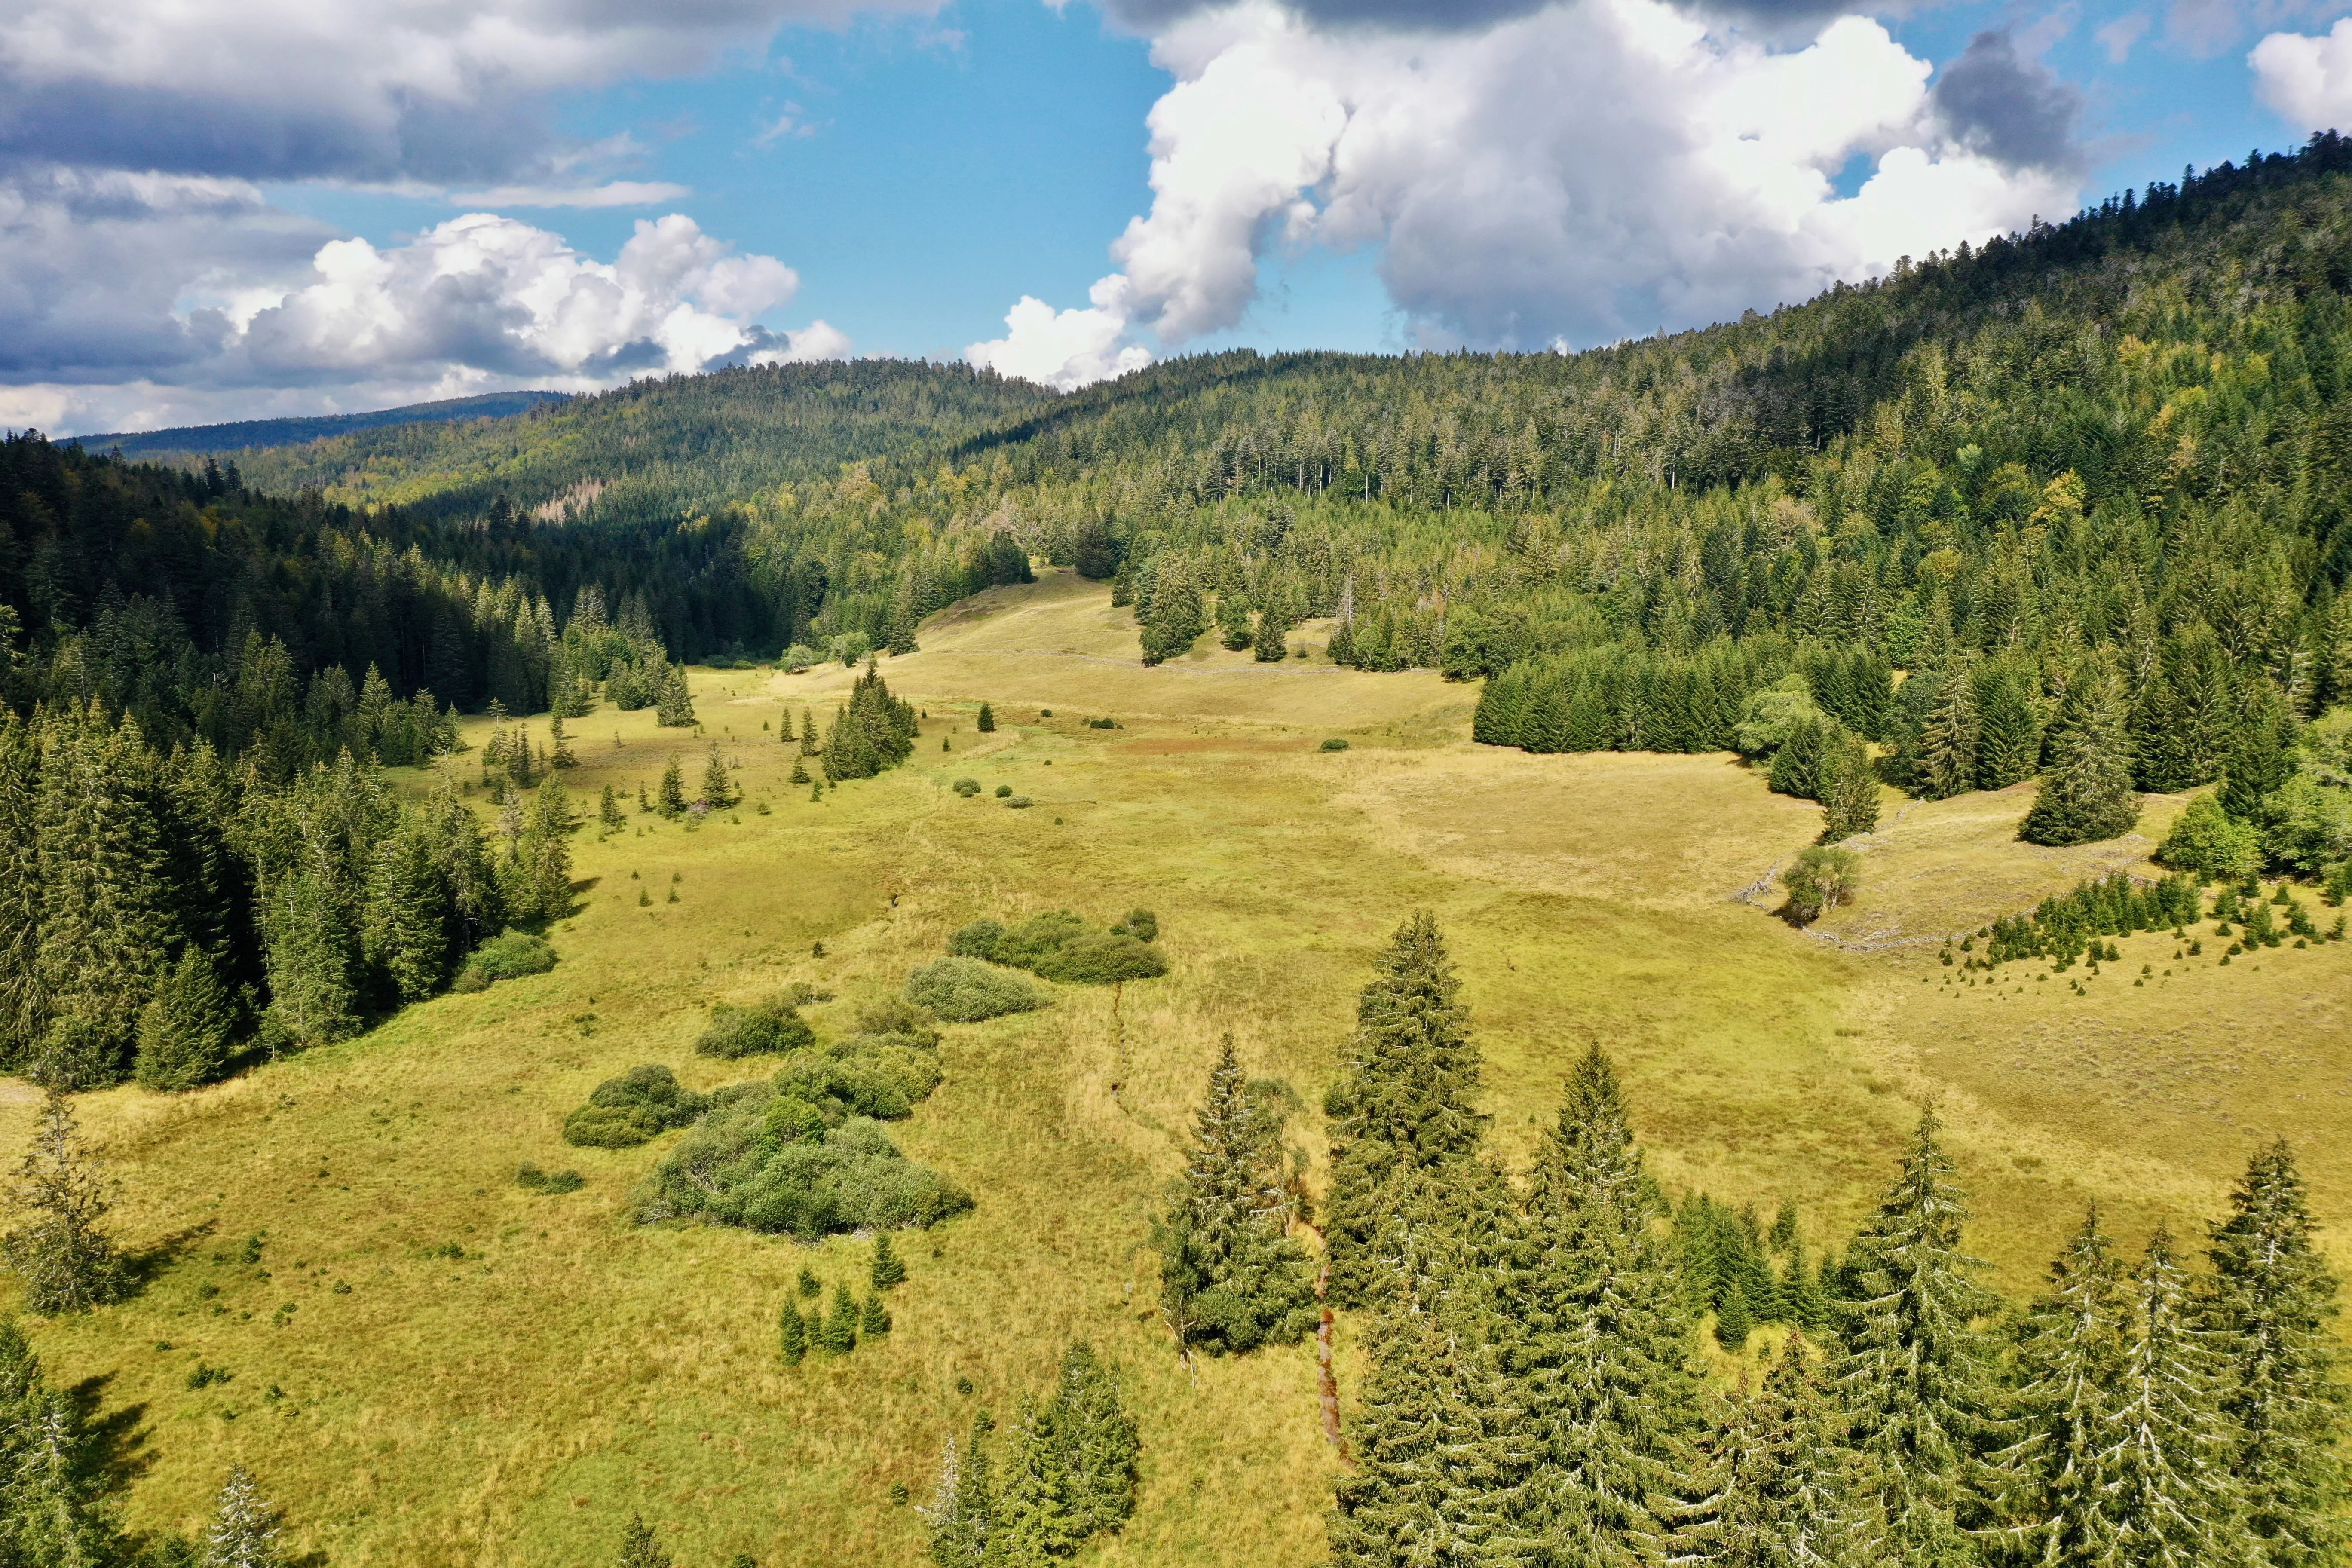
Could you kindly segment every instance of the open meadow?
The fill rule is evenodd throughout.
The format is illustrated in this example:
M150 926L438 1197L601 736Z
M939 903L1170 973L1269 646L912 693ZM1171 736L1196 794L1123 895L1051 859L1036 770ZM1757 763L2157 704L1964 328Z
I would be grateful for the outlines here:
M926 1498L948 1436L1048 1384L1065 1343L1086 1335L1123 1367L1145 1441L1139 1511L1091 1561L1278 1567L1318 1561L1336 1456L1320 1433L1311 1344L1183 1369L1158 1320L1147 1228L1221 1037L1300 1095L1290 1138L1321 1164L1320 1102L1373 954L1409 910L1438 913L1484 1049L1495 1150L1521 1165L1574 1055L1597 1038L1623 1068L1653 1168L1670 1191L1798 1208L1814 1252L1841 1244L1884 1182L1924 1097L1940 1100L1978 1212L1972 1244L2020 1291L2094 1198L2129 1247L2159 1219L2194 1234L2260 1137L2293 1138L2340 1268L2352 1258L2352 942L2268 951L2227 967L2147 933L2079 985L2012 963L1996 986L1938 963L1938 940L2146 857L2181 801L2151 798L2137 837L2061 853L2013 842L2032 786L1922 805L1889 799L1855 905L1800 933L1747 892L1814 837L1821 816L1727 756L1532 755L1470 744L1471 687L1210 649L1148 670L1106 588L1061 573L960 602L883 674L927 714L909 765L811 799L782 731L845 698L853 671L697 670L699 737L604 707L572 724L577 912L553 928L554 971L419 1004L373 1032L178 1098L121 1087L79 1101L120 1189L119 1230L149 1256L143 1290L87 1318L30 1324L38 1352L108 1422L136 1527L196 1528L233 1457L287 1508L292 1541L345 1568L582 1564L608 1558L633 1510L656 1524L683 1565L915 1563L924 1529L891 1487ZM566 1147L560 1125L601 1079L654 1061L703 1090L762 1070L691 1054L711 1008L803 981L833 995L806 1014L829 1038L972 920L1067 906L1099 923L1139 905L1157 912L1171 973L1116 990L1059 985L1044 1011L946 1029L943 1085L892 1136L974 1194L973 1214L907 1240L893 1333L840 1360L779 1364L775 1315L798 1270L862 1284L871 1244L843 1237L814 1248L736 1229L637 1227L625 1199L670 1141L623 1152ZM692 782L712 741L734 769L742 805L688 826L635 808L674 752ZM516 1184L519 1163L582 1172L582 1191L545 1196ZM20 1144L37 1100L12 1083L0 1133ZM600 836L594 804L607 783L624 794L629 826ZM1339 1327L1343 1401L1356 1363L1347 1319Z

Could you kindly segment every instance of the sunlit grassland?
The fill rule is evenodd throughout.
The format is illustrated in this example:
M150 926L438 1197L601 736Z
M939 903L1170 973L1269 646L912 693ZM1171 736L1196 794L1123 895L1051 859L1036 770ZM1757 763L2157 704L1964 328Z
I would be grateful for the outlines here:
M909 767L809 800L780 727L813 706L822 726L850 672L698 671L700 738L604 709L571 726L582 765L563 777L584 817L607 781L627 798L629 827L575 838L580 910L551 934L563 961L552 973L428 1002L366 1036L174 1100L125 1088L82 1102L121 1185L123 1234L164 1253L143 1295L86 1321L35 1323L41 1353L135 1434L131 1521L190 1527L233 1458L288 1506L298 1542L341 1564L583 1564L608 1556L631 1510L660 1522L685 1564L914 1562L921 1521L887 1500L893 1481L923 1497L948 1435L1045 1385L1066 1340L1087 1334L1126 1367L1147 1442L1142 1509L1102 1562L1271 1565L1315 1561L1334 1458L1320 1437L1308 1348L1183 1370L1157 1322L1146 1226L1219 1037L1232 1033L1253 1073L1289 1079L1307 1105L1293 1137L1320 1162L1319 1102L1373 952L1409 909L1441 914L1487 1056L1495 1151L1523 1165L1572 1056L1598 1038L1624 1066L1653 1165L1670 1187L1801 1207L1817 1251L1862 1216L1925 1095L1940 1097L1979 1208L1975 1244L2020 1289L2094 1195L2126 1230L2210 1214L2254 1135L2294 1135L2331 1226L2346 1219L2352 944L2172 964L2170 938L2131 938L2084 995L2019 965L2001 989L1948 984L1932 946L1863 952L1793 931L1735 895L1811 840L1819 816L1724 757L1532 757L1468 745L1469 688L1215 651L1146 671L1103 589L1059 574L948 611L885 674L929 713ZM839 1362L781 1367L773 1352L775 1309L800 1267L862 1285L868 1247L629 1225L625 1194L663 1150L568 1150L559 1124L602 1078L654 1060L705 1089L759 1070L690 1055L709 1005L803 979L835 994L810 1016L835 1034L970 919L1066 906L1107 921L1139 904L1159 913L1173 973L1117 992L1061 987L1041 1013L946 1031L944 1085L893 1135L975 1194L976 1213L908 1245L893 1335ZM2026 792L1909 809L1865 849L1865 894L1831 933L1941 932L2023 906L2106 864L2020 851ZM709 740L739 766L744 804L689 830L635 809L673 751L694 788ZM542 1198L514 1184L518 1162L582 1171L585 1191ZM1029 796L1025 812L950 791L963 775ZM30 1094L0 1106L0 1134L22 1138ZM190 1392L199 1357L235 1380ZM264 1232L261 1270L236 1260ZM1003 728L975 732L982 698Z

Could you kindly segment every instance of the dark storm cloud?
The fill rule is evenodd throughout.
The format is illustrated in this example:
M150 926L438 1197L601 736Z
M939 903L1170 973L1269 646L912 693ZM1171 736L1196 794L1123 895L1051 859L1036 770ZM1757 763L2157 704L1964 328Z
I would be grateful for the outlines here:
M2021 57L2008 30L1979 32L1959 58L1944 67L1931 92L1933 107L1952 139L2012 167L2074 168L2082 162L2082 149L2076 135L2083 105L2083 93L2041 63Z

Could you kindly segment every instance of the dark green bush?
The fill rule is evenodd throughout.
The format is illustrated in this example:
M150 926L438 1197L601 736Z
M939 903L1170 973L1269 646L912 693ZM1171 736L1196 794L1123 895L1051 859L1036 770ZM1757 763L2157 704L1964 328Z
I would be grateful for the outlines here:
M1149 942L1156 941L1159 931L1156 916L1150 910L1132 909L1120 923L1112 927L1113 932L1130 935L1142 942Z
M468 993L483 990L494 982L549 972L558 961L554 950L542 938L525 932L509 930L483 942L467 960L451 984L454 991Z
M940 1037L933 1016L899 996L888 996L860 1009L856 1018L859 1035L899 1037L908 1043L924 1047L937 1047Z
M1011 809L1029 809L1034 804L1030 797L1015 794L1003 801L1004 807Z
M966 777L956 780L952 786L954 793L965 798L970 798L980 794L982 786L976 779Z
M1039 956L1029 967L1046 979L1071 984L1110 984L1165 975L1168 967L1164 956L1155 945L1121 932L1088 932Z
M1009 784L999 784L994 791L994 796L1000 799L1010 797L1013 792Z
M827 1131L812 1128L813 1106L761 1089L717 1107L659 1164L635 1195L635 1213L642 1222L695 1218L808 1238L860 1228L882 1230L934 1224L970 1209L970 1195L937 1173L907 1160L874 1121L856 1117Z
M972 1022L1037 1008L1044 1001L1028 984L981 961L962 956L949 956L911 972L904 993L907 1000L952 1022Z
M577 1146L619 1148L642 1143L667 1129L690 1123L712 1103L712 1098L684 1089L667 1067L646 1063L596 1087L588 1103L575 1110L565 1121L564 1140Z
M1005 925L992 919L983 918L959 929L950 939L949 950L951 954L992 962L1006 962L1001 957L1006 932Z
M730 1059L758 1054L772 1054L799 1050L815 1043L814 1032L785 996L777 994L744 1008L722 1003L714 1005L711 1024L696 1042L697 1054Z
M1341 752L1349 749L1349 743L1345 738L1330 737L1323 741L1319 747L1320 751L1329 752Z
M557 1196L580 1190L584 1186L584 1178L575 1169L551 1173L543 1171L534 1163L525 1162L518 1167L516 1181L518 1184L527 1190Z

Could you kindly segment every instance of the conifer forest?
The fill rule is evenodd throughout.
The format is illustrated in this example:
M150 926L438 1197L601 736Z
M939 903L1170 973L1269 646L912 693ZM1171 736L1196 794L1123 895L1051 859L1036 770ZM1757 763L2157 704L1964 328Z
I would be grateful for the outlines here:
M2352 1228L2352 142L2328 132L1734 321L1572 353L1202 353L1063 391L970 364L878 359L732 364L578 395L163 432L134 454L25 430L0 441L0 1134L16 1160L0 1253L0 1568L1221 1564L1433 1568L2319 1568L2352 1563L2352 1390L2336 1299Z

